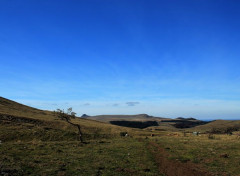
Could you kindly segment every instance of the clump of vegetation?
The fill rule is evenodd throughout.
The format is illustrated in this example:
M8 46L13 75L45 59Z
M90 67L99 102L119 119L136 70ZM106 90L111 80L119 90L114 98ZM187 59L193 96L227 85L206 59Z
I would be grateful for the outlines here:
M186 137L187 136L186 131L183 131L183 136Z
M239 131L240 129L240 125L236 125L232 127L228 127L227 130L226 128L224 132L227 134L232 135L233 132L235 131Z
M172 122L176 122L176 123L172 125L176 128L189 128L201 125L207 124L209 122L201 121L191 121L194 119L191 118L187 119L175 121ZM166 120L165 122L167 122ZM169 122L171 122L170 120Z
M227 134L231 135L234 131L239 131L240 129L240 125L234 125L236 126L232 126L224 128L212 128L210 132L209 130L209 133L216 134Z
M208 135L208 139L215 139L215 135L214 137L213 133L209 133Z
M123 137L127 135L129 133L125 132L120 132L120 136Z

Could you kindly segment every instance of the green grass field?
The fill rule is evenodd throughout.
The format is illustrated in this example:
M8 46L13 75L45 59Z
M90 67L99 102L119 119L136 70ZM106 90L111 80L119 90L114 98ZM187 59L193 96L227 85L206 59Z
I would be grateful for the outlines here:
M191 133L184 137L182 133L177 133L180 135L167 136L167 135L153 138L153 141L166 150L169 154L168 158L172 160L176 160L184 163L189 162L199 164L215 175L240 175L240 139L235 135L230 136L221 134L214 135L210 140L207 134L203 134L199 136L193 136Z
M137 141L136 139L128 138L117 138L119 139L103 140L92 140L85 144L78 144L80 143L75 141L49 142L44 142L34 141L26 143L24 142L11 142L0 145L0 154L1 166L4 171L13 175L83 175L87 176L94 175L150 175L159 175L158 172L157 167L150 153L145 149L146 143Z

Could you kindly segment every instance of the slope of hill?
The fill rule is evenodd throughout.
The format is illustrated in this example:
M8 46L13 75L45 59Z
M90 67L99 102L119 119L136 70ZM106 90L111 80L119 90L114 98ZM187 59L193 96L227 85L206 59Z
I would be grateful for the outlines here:
M148 116L150 115L144 114L139 114L135 115L107 115L89 116L85 118L89 119L96 120L96 121L105 122L116 125L121 126L129 127L134 128L139 128L141 129L146 128L150 126L158 126L159 122L163 119L165 119L167 118Z
M80 124L83 132L84 143L80 143L76 137L77 129L57 117L56 113L49 111L45 111L29 107L4 98L0 98L0 175L80 175L84 176L95 175L135 175L139 176L178 175L195 176L210 175L212 171L218 175L240 175L238 162L240 154L239 151L240 142L235 136L219 135L217 140L208 139L207 135L194 136L189 132L187 136L183 136L183 133L157 130L152 135L152 129L148 128L143 130L116 126L111 124L90 119L78 118L72 120L73 123ZM159 123L167 129L174 128L173 124L180 122L185 119L162 119ZM123 137L119 135L123 132L128 132L129 136ZM144 114L141 119L149 119ZM218 156L231 156L228 158L223 158ZM133 117L132 122L136 122Z
M149 152L145 150L147 146L132 138L120 138L120 132L127 132L131 136L143 133L145 135L150 133L123 127L113 125L88 119L76 118L71 121L76 124L80 124L83 134L84 143L80 143L77 139L76 133L78 132L76 128L65 121L58 118L54 112L41 110L26 106L10 100L0 97L0 175L81 175L85 176L92 175L128 175L133 172L136 175L145 175L145 171L142 167L149 169L153 175L158 175L158 171L153 161L149 156ZM127 159L132 162L125 163L126 153L131 153L131 155L127 155Z
M75 134L78 130L65 121L61 120L57 116L55 112L41 110L24 105L7 99L0 96L0 125L1 131L0 138L2 141L15 140L13 141L22 140L31 140L37 138L43 140L64 140L71 140L75 139ZM84 138L87 139L98 138L117 135L122 131L126 131L130 133L136 133L130 128L120 127L106 123L96 121L89 119L80 118L71 119L73 123L80 124L84 134Z
M215 120L213 121L208 123L204 125L200 125L195 127L191 129L192 131L209 132L213 130L217 130L222 131L222 132L228 128L239 127L240 130L240 120Z
M99 121L106 122L107 122L119 120L134 121L161 121L163 119L168 119L166 118L160 117L156 117L150 116L146 114L139 114L135 115L105 115L89 116L85 118Z
M48 111L45 111L41 110L31 107L24 105L8 99L1 97L0 98L0 114L4 114L16 116L20 116L25 117L37 119L47 120L50 118L48 117L52 115L52 112Z
M106 124L109 123L114 122L113 124L119 124L115 122L121 121L126 121L149 122L158 122L158 127L153 128L158 130L166 130L177 131L178 126L183 127L190 127L189 124L193 123L193 127L187 130L194 131L209 131L214 128L221 128L223 129L229 127L233 127L240 124L240 121L218 120L206 124L202 124L202 122L194 119L185 119L183 118L171 119L160 117L156 117L150 116L146 114L140 114L136 115L106 115L90 116L86 116L86 118L76 118L73 122L80 123L84 126L88 126L89 128L93 128L100 125L102 127L103 127L101 131L108 128L113 128L118 129L115 125ZM5 98L0 97L0 114L5 115L15 116L19 118L23 118L34 119L43 122L48 122L48 126L57 127L71 128L68 124L58 119L54 113L54 112L42 110L27 106ZM106 123L100 123L102 122L108 122ZM117 131L121 131L119 128ZM153 124L157 126L156 123ZM130 123L125 123L128 124Z
M107 115L91 116L87 116L86 119L90 119L103 122L107 122L112 124L116 124L116 125L129 127L140 128L144 128L156 126L153 129L163 130L170 129L175 131L181 128L189 128L208 123L208 122L203 121L192 118L180 118L174 119L159 117L150 116L146 114L139 114L137 115Z

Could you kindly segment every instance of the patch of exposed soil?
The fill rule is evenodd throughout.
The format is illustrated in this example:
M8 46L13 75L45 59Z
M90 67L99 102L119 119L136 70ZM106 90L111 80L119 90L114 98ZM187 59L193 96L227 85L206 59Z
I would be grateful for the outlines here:
M205 169L199 165L197 164L195 164L189 161L185 163L179 162L181 161L172 160L168 159L169 154L162 148L157 144L153 142L150 142L148 147L155 159L159 169L160 173L161 173L167 176L214 176Z

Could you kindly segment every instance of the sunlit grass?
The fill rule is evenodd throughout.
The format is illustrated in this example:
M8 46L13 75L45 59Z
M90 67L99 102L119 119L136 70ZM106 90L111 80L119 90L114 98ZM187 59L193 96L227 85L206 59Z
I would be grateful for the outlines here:
M180 132L178 136L163 136L154 138L153 140L158 142L157 143L161 146L165 148L170 154L169 158L171 159L178 160L182 162L186 162L190 161L196 163L202 164L203 165L213 172L222 175L225 173L232 175L236 175L240 174L240 139L238 139L236 135L228 136L230 135L214 135L214 139L209 139L207 134L203 134L199 136L194 136L190 134L185 138Z

